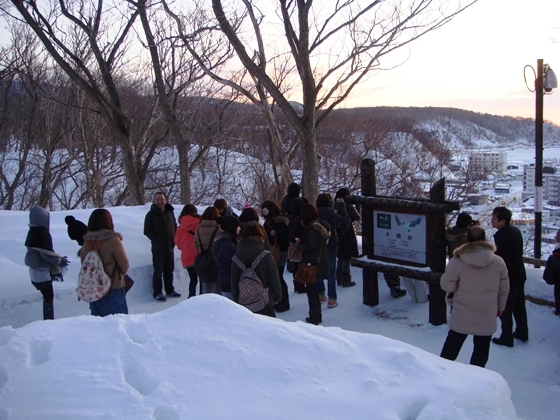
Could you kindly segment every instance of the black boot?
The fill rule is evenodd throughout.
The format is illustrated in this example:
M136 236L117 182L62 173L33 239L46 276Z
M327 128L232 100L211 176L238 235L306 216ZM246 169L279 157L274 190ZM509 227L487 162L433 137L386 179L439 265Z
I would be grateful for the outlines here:
M53 302L47 302L43 301L43 316L44 320L54 320L54 306Z
M390 287L390 292L392 297L395 298L399 298L405 296L407 292L406 291L401 289L400 286L395 286L397 287Z
M337 286L341 286L342 284L342 273L340 271L336 271L336 280Z
M280 313L283 312L288 311L290 308L289 297L288 287L283 277L280 277L281 286L282 298L281 302L280 302L274 307L275 311ZM279 268L283 271L283 266Z
M341 273L341 286L345 288L354 286L357 284L351 280L351 276L350 273Z
M305 319L307 323L312 323L310 324L318 325L322 323L322 315L321 308L317 308L319 309L309 311L309 317Z

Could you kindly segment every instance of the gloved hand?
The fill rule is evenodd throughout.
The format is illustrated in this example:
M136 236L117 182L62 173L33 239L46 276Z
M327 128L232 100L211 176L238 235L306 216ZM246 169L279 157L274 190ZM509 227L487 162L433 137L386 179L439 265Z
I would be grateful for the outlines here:
M60 267L61 265L61 267L65 267L69 265L70 261L68 260L67 256L63 256L61 259Z

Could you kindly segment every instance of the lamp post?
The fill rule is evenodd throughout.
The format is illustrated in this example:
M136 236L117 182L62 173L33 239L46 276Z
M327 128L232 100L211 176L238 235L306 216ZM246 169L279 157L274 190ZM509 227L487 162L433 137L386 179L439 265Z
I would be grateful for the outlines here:
M535 221L534 250L534 258L541 259L542 223L543 195L543 178L542 174L543 164L543 120L544 98L545 92L549 93L558 86L556 76L548 64L544 64L543 59L537 59L537 69L535 83L536 105L535 130L535 194L534 199Z

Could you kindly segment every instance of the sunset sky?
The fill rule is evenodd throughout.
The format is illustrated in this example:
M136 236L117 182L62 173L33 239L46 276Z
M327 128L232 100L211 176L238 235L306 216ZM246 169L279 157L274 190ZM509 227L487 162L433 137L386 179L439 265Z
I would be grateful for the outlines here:
M400 52L385 59L381 64L386 67L403 64L388 71L377 72L370 77L367 83L358 87L353 93L352 98L344 103L345 107L368 106L420 106L452 107L499 115L508 115L535 118L535 94L527 89L524 79L524 66L529 65L536 69L537 59L541 58L550 65L560 81L560 0L480 0L443 27L414 42ZM560 91L556 90L553 94L544 96L544 119L560 125ZM534 73L529 67L526 72L528 86L534 89ZM0 43L4 45L8 41L3 21L0 33Z
M411 57L403 65L390 71L378 73L369 80L369 85L359 89L360 94L347 102L345 106L447 106L500 115L508 115L535 118L535 93L529 91L525 85L523 70L525 65L531 65L536 71L537 59L542 59L551 66L560 81L560 0L480 0L445 26L411 44L407 52ZM544 119L560 125L560 89L544 98ZM534 89L534 75L532 69L527 69L527 81L530 88Z

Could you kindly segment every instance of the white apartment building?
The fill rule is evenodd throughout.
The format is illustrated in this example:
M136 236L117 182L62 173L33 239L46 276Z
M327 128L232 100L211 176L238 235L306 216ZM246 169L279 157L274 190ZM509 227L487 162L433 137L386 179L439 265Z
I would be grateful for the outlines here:
M546 166L543 169L543 201L560 201L560 173L557 173L556 167ZM529 165L524 165L523 170L523 196L525 197L534 194L535 188L535 167L533 163Z
M492 172L503 173L507 173L507 152L485 152L483 153L474 153L470 155L470 159L472 164L476 167L483 168Z

